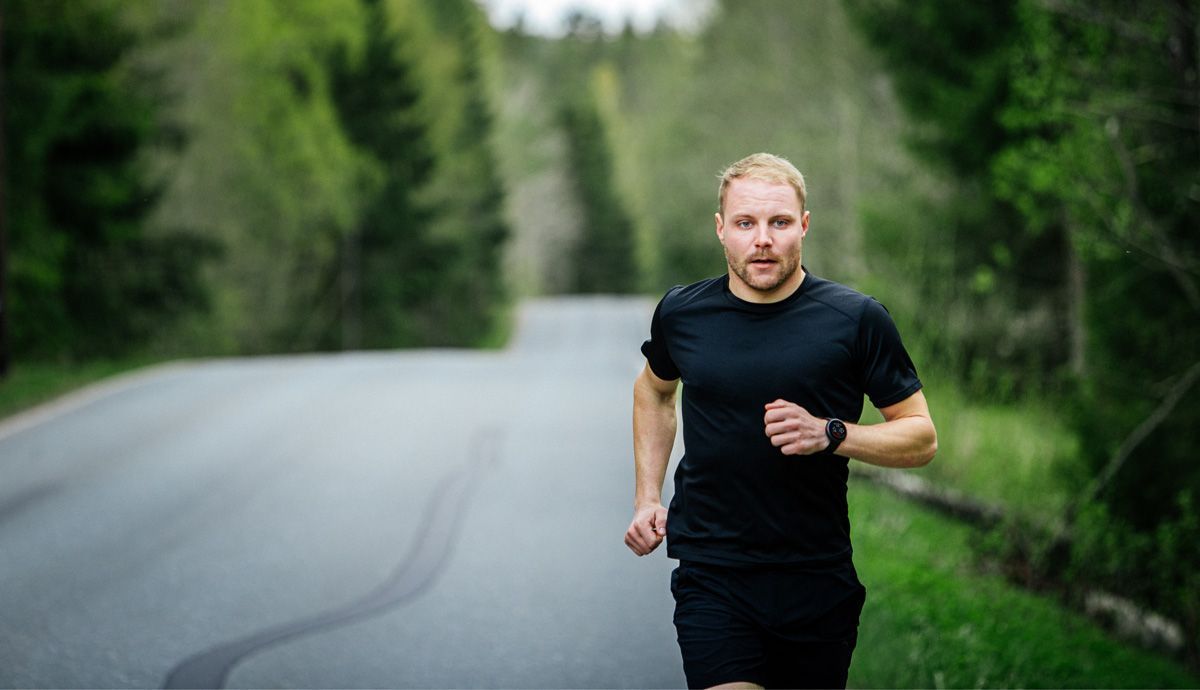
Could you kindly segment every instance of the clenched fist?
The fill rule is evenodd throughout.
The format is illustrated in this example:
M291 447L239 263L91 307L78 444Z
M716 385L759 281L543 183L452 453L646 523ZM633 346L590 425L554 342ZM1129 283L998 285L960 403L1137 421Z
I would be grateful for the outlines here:
M784 455L811 455L825 450L829 444L829 440L825 433L826 420L812 415L802 407L784 400L776 400L764 406L766 410L764 417L765 433L770 438L772 445L779 448Z
M625 544L635 553L639 556L647 555L657 548L665 538L667 521L667 509L660 504L652 504L637 508L633 519L625 535Z

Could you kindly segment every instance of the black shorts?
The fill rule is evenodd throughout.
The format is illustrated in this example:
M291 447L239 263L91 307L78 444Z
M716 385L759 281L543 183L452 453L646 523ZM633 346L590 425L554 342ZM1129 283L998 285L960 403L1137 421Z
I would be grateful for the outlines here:
M844 688L857 637L859 618L866 593L848 562L841 572L821 573L723 567L683 561L672 574L671 589L676 601L674 620L689 688L703 688L736 681L752 682L765 687L808 688Z

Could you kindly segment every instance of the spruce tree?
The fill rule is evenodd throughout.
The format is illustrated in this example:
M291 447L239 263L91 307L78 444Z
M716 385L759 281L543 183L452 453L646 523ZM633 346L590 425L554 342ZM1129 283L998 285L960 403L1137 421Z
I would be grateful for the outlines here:
M4 50L6 147L9 170L20 171L8 179L10 280L8 312L15 353L28 358L83 357L124 354L149 338L171 318L203 304L206 296L197 276L201 259L212 250L209 244L191 236L151 237L144 231L144 221L158 194L146 184L138 156L156 132L156 111L148 95L132 88L119 69L136 38L121 25L116 4L91 0L46 3L40 0L6 0Z
M583 215L582 231L573 254L574 291L584 293L629 293L636 290L638 281L634 251L634 232L633 225L614 186L615 177L604 126L592 95L585 91L561 107L560 121L567 138L569 170Z
M420 94L413 70L401 54L400 38L391 26L385 5L376 0L363 0L366 42L361 59L353 61L344 49L336 54L332 70L332 91L339 118L351 142L370 158L378 174L377 186L364 206L357 226L344 238L338 267L342 284L340 311L340 344L342 348L403 346L419 343L422 335L414 331L413 314L437 287L438 261L445 261L427 233L430 211L417 197L431 174L434 160L419 105Z

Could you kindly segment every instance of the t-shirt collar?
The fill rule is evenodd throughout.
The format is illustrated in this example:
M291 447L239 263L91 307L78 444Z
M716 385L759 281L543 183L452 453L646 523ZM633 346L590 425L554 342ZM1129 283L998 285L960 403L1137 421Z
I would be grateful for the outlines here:
M801 268L804 273L804 277L793 293L781 300L774 302L766 303L750 302L742 299L733 293L729 286L729 276L727 272L721 280L722 290L728 300L737 307L750 311L761 312L774 312L796 301L817 279L802 263Z

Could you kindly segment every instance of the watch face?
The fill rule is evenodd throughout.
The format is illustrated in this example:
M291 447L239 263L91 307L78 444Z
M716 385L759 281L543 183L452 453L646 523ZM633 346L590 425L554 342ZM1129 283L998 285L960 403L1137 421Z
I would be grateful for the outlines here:
M838 440L844 440L846 436L847 432L846 426L839 420L831 420L828 427L831 435Z

